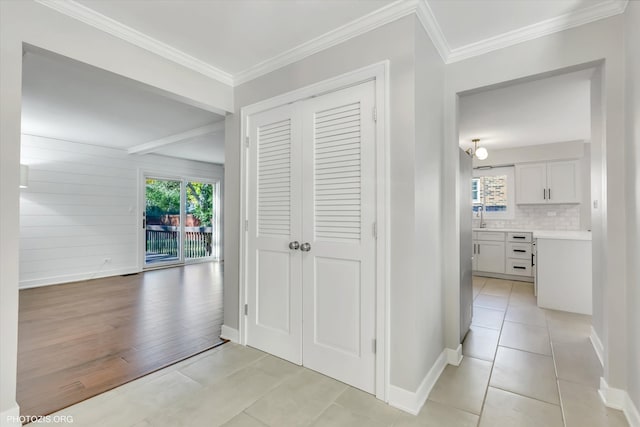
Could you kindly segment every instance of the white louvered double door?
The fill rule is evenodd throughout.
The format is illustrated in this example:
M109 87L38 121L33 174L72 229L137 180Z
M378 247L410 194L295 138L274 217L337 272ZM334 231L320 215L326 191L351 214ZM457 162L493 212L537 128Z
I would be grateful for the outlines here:
M374 234L376 205L375 146L375 124L373 113L375 102L375 82L369 82L250 116L249 180L248 283L247 344L373 393L375 388L375 240Z

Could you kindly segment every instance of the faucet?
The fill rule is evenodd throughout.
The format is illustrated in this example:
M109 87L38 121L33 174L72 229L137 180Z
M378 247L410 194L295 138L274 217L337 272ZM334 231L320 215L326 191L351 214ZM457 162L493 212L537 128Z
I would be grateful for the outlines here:
M486 224L484 221L484 214L485 204L483 203L482 202L478 208L478 209L480 212L480 228L486 228Z

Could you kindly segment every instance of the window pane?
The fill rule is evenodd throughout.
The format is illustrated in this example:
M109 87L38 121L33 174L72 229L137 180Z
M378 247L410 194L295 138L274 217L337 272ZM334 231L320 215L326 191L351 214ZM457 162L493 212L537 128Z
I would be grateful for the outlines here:
M478 178L473 178L472 180L471 187L472 199L472 203L476 204L481 203L480 185L480 179Z
M214 186L211 184L193 181L186 182L186 212L185 235L185 258L196 258L209 257L213 255L214 233L213 225L215 222L215 204Z
M507 210L507 175L501 175L499 176L487 176L481 177L481 185L483 189L483 196L486 212L503 212Z
M177 180L170 180L150 178L146 178L145 200L146 198L145 215L146 220L145 229L145 265L157 263L174 263L180 261L180 217L181 182Z

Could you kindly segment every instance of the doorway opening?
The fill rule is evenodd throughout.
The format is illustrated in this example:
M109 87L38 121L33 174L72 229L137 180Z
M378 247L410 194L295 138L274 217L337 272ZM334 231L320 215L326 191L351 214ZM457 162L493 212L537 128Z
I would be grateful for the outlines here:
M28 47L23 54L21 163L28 171L20 191L20 245L17 396L22 415L47 415L222 344L221 331L223 312L223 244L220 229L224 187L224 116L183 102L144 84L44 50ZM149 213L161 228L147 238L142 219ZM144 264L148 254L149 265L175 267L147 271ZM144 171L170 171L171 177L162 173L148 174L149 182L144 179Z
M584 66L472 90L459 94L459 146L464 155L460 157L459 194L469 200L459 200L461 232L461 269L469 270L470 274L461 274L460 294L461 304L461 338L473 323L469 315L473 310L472 303L486 281L478 278L501 279L530 287L539 307L591 315L591 248L585 249L589 256L580 263L573 276L588 270L588 279L581 280L580 289L566 290L571 300L564 307L557 298L549 302L548 283L539 296L540 266L537 239L555 235L567 238L572 235L590 242L592 181L591 167L592 136L594 103L593 86L598 74L593 66ZM573 303L578 299L586 302L579 307ZM546 284L548 275L543 275Z

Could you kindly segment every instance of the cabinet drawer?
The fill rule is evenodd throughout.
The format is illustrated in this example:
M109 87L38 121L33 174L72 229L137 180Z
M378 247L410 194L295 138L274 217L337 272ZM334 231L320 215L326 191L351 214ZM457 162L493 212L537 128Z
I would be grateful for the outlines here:
M531 260L517 259L507 259L506 268L506 274L509 274L523 276L527 276L531 277L532 275L531 264Z
M507 251L506 256L509 258L514 258L530 260L532 251L531 244L529 243L517 243L509 242L507 246Z
M477 232L477 240L490 241L500 241L504 242L505 238L505 233L503 232L487 232L481 231L483 232Z
M528 232L510 232L508 233L507 234L507 241L510 242L532 242L532 233Z

